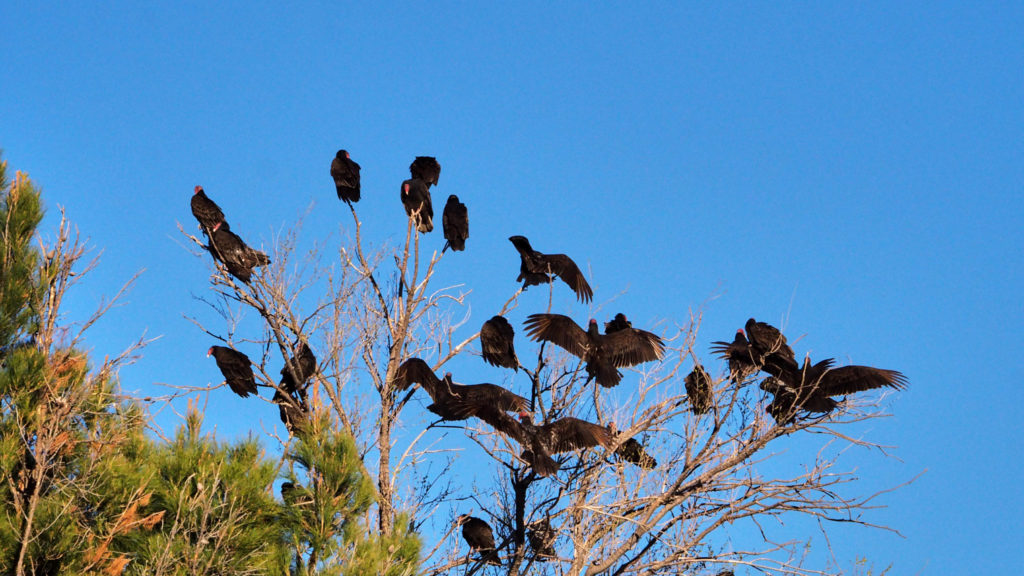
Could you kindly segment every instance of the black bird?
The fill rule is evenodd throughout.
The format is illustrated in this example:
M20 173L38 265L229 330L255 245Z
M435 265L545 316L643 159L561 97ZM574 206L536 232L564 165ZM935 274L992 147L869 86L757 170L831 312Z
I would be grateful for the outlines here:
M465 204L461 203L456 195L453 194L449 196L443 212L442 222L444 236L446 240L442 253L450 246L453 251L463 251L465 248L465 242L469 235L468 212Z
M625 315L621 313L617 313L611 321L605 322L605 334L609 334L627 329L628 328L632 328L632 324L627 319Z
M557 314L535 314L528 316L525 324L528 336L537 341L549 341L586 361L586 368L589 378L595 378L599 384L605 387L617 386L622 377L616 368L632 366L662 358L664 351L664 344L660 337L650 332L630 327L604 335L599 333L596 319L591 319L586 332L570 318Z
M432 232L433 228L433 212L430 193L428 185L422 179L411 179L403 182L401 192L401 199L408 217L412 218L417 230L422 233Z
M696 364L693 370L686 377L684 381L687 394L693 414L700 415L707 413L713 404L712 389L712 381L710 375L700 364Z
M480 560L489 564L500 565L500 560L495 547L495 542L492 530L488 523L479 518L467 514L457 517L457 525L462 525L462 535L472 551L479 552Z
M247 283L250 281L253 268L269 264L270 260L265 253L252 249L238 236L222 225L211 234L208 249L216 260L222 262L230 274L242 281Z
M535 560L539 562L544 562L556 557L556 552L554 548L554 544L558 534L551 528L549 519L545 518L529 524L527 532L527 538L535 555Z
M482 407L476 415L498 431L515 440L525 448L521 456L539 476L548 476L558 471L559 465L550 455L601 445L608 449L612 442L612 435L607 427L572 417L565 417L543 425L535 425L529 412L523 409L519 414L521 421L517 421L502 410L491 407Z
M497 385L488 383L468 385L461 385L453 382L451 373L446 373L443 379L439 379L427 363L419 358L409 358L399 367L395 378L396 390L405 390L414 383L418 383L430 396L433 402L427 409L446 420L462 420L479 415L481 410L519 411L527 409L529 405L529 400Z
M783 371L791 371L797 369L797 364L794 352L788 344L786 339L778 329L766 323L757 321L753 318L749 318L745 325L747 335L755 362L766 371L774 375Z
M297 434L302 433L306 430L308 423L308 409L302 405L302 401L280 391L276 391L271 401L278 406L280 420L291 434Z
M334 159L332 159L330 172L336 186L338 198L349 204L360 201L360 165L351 159L349 153L345 150L338 150Z
M203 233L208 236L213 232L222 228L226 230L230 229L220 208L214 201L207 197L202 186L197 185L194 189L194 193L191 199L191 210L194 216L197 220Z
M636 465L645 470L652 469L657 467L657 460L647 453L642 443L634 438L629 438L616 449L615 455L622 460Z
M282 368L280 386L287 394L296 395L305 403L306 395L307 381L312 377L316 370L317 360L309 346L305 342L301 342L297 355L291 357Z
M480 331L480 339L483 358L489 364L502 367L511 368L518 372L519 362L514 350L514 329L504 316L496 315L484 323Z
M213 355L218 367L232 391L244 398L251 394L257 394L257 388L253 371L251 367L251 362L247 355L227 347L219 346L211 346L208 351L207 356Z
M523 281L523 290L530 286L545 283L551 283L556 276L562 279L575 293L579 301L586 303L591 301L593 294L592 290L585 277L572 259L564 254L546 254L533 250L527 238L517 235L509 238L519 253L521 260L521 269L516 281Z
M898 371L855 365L833 368L834 359L826 359L812 365L809 358L805 358L802 369L786 370L761 382L760 387L775 396L766 410L778 423L787 423L793 420L797 408L813 413L829 413L839 404L833 397L884 387L901 390L906 388L908 382L905 376Z
M716 341L712 343L711 350L728 360L731 381L735 384L739 384L758 371L760 366L754 361L754 354L743 330L738 328L733 342Z
M423 180L427 186L437 185L438 183L441 167L436 158L425 156L417 156L409 167L412 178Z

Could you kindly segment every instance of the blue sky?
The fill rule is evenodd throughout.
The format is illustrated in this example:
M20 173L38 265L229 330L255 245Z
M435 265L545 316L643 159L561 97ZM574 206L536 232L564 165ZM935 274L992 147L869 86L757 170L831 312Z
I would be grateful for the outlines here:
M327 168L335 150L346 147L363 167L364 198L358 208L374 241L397 240L405 225L397 190L413 155L435 155L444 166L435 202L454 192L469 206L472 238L439 280L472 286L473 324L483 321L515 288L518 260L506 237L523 233L541 250L571 254L590 271L598 303L619 295L599 316L623 310L639 325L686 318L704 305L698 349L716 370L706 345L729 337L750 315L783 326L802 353L902 370L912 386L891 400L892 417L865 432L872 440L897 446L898 461L866 455L860 469L868 485L891 485L926 471L914 484L887 497L876 518L906 536L850 530L846 553L894 565L894 573L979 573L1010 565L1024 536L1021 526L1021 327L1024 272L1024 6L1014 3L714 4L519 3L514 7L455 2L377 7L325 3L293 8L267 3L180 4L74 3L7 2L0 44L0 144L9 163L42 185L52 229L59 204L102 256L102 265L71 298L70 319L81 318L136 271L147 269L127 299L88 338L96 355L114 354L143 332L163 336L122 376L125 388L158 395L154 382L204 384L219 377L204 354L209 343L182 315L201 315L209 267L186 249L175 223L195 229L187 204L194 185L201 183L252 243L266 243L305 213L305 238L337 237L349 216L336 199ZM215 394L219 430L244 435L251 404ZM262 405L258 417L273 422L273 410Z

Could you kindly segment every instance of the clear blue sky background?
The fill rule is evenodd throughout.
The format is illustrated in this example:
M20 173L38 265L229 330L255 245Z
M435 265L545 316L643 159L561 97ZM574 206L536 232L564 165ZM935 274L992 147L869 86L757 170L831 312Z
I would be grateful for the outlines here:
M397 188L413 155L436 155L444 165L436 202L455 192L469 205L472 233L467 252L446 260L441 281L471 286L474 326L514 290L518 260L506 237L524 233L541 250L569 253L590 269L598 303L623 293L601 316L624 310L640 325L677 319L704 304L698 349L716 370L706 344L729 337L750 315L784 326L799 353L902 370L912 385L889 403L894 416L865 430L867 439L895 446L899 461L866 454L859 471L867 486L889 486L928 470L916 483L888 496L870 519L898 528L905 537L862 529L843 531L843 553L894 566L894 574L967 574L1018 566L1024 535L1021 516L1022 290L1024 271L1024 5L1017 3L719 3L709 5L520 2L513 8L450 2L378 8L327 2L294 9L271 3L46 3L17 1L0 9L0 144L11 167L26 171L43 186L52 228L59 203L103 257L102 266L72 297L70 315L79 319L137 270L147 269L125 304L94 329L89 341L96 355L114 354L144 331L164 337L122 375L126 389L158 395L154 382L203 385L220 377L204 354L211 342L182 317L206 313L191 296L207 294L208 263L189 254L175 224L195 230L188 203L194 185L202 184L252 244L266 243L310 208L305 237L336 237L350 218L336 198L327 168L334 151L344 146L363 167L364 199L358 206L372 239L398 239L405 226ZM212 398L221 431L233 435L277 418L271 406L248 404L225 393Z

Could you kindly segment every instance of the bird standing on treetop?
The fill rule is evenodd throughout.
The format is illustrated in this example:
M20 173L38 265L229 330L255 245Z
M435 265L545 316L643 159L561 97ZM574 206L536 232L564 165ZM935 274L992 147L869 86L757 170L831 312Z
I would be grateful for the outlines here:
M514 350L514 329L504 316L496 315L484 323L480 331L480 340L483 358L487 363L496 366L511 368L518 372L519 362Z
M237 235L232 232L225 226L221 226L211 234L208 249L215 259L223 263L230 274L247 284L250 280L253 268L271 263L265 253L252 249Z
M688 398L691 406L691 410L694 415L701 415L708 412L713 403L712 392L712 382L710 376L707 372L700 364L696 364L692 371L688 374L684 380Z
M516 281L523 281L523 289L533 285L552 282L555 275L560 278L576 293L579 301L586 303L591 301L593 292L590 286L580 270L573 260L565 254L546 254L533 250L527 238L517 235L509 238L519 253L521 260L521 269Z
M412 220L419 232L424 233L433 231L433 212L429 187L422 179L411 179L403 182L401 190L401 199L407 214Z
M349 153L345 150L338 150L334 159L332 159L330 172L336 186L336 191L339 199L343 200L350 205L360 200L360 165L351 159Z
M213 232L221 228L228 230L230 229L220 208L213 200L206 196L205 192L202 186L197 185L194 189L194 193L191 199L191 211L199 223L201 230L206 236L210 236Z
M453 194L449 196L443 212L442 220L444 236L446 240L442 253L450 246L453 251L463 251L465 248L465 242L469 235L468 212L465 204L460 202L457 195Z
M258 394L250 359L245 354L227 347L219 346L211 346L208 351L207 356L214 356L218 367L232 391L244 398L251 394Z
M428 187L438 184L441 167L436 158L427 156L417 156L409 167L412 178L423 180Z

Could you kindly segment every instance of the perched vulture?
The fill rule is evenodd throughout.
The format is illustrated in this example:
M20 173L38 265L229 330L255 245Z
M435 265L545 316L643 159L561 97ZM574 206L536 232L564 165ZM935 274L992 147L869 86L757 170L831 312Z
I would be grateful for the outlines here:
M301 401L289 395L284 394L280 391L276 391L271 401L279 407L279 416L282 422L291 434L296 434L304 432L308 423L308 412L302 405Z
M194 193L191 202L191 210L194 216L197 220L203 233L208 236L213 232L219 229L229 230L230 228L226 221L223 213L219 206L212 200L207 197L203 188L197 185L194 189Z
M422 233L432 232L433 228L433 212L430 193L428 185L422 179L411 179L403 182L401 190L401 199L408 217L412 218L417 230Z
M304 404L306 397L307 380L312 377L316 370L317 360L309 346L305 342L301 342L298 354L289 358L281 372L280 386L286 393L299 396Z
M247 284L250 280L253 268L269 264L270 260L265 253L252 249L238 236L223 226L213 232L208 249L215 259L223 263L230 274Z
M419 179L425 182L427 186L437 185L441 168L435 157L421 156L417 156L410 166L410 172L413 179Z
M556 314L535 314L528 316L525 324L528 334L534 341L549 341L586 361L588 380L595 377L599 384L605 387L617 386L622 377L616 368L632 366L662 358L664 351L663 341L653 333L631 327L604 335L599 333L596 319L591 319L586 332L567 316Z
M446 373L443 379L438 379L427 363L419 358L409 358L399 368L396 375L396 386L398 390L405 390L414 383L418 383L430 395L433 402L427 409L446 420L464 420L470 417L478 416L481 410L518 411L526 410L530 402L525 398L515 394L500 386L487 383L468 385L453 384L451 373Z
M686 377L684 381L687 394L693 414L700 415L707 413L710 409L713 403L712 390L712 381L709 374L700 364L696 364L693 370Z
M615 454L619 459L634 464L643 469L647 470L652 469L657 467L657 461L645 451L643 444L634 438L629 438L616 449Z
M514 329L504 316L496 315L484 323L480 331L480 339L483 358L487 363L495 366L511 368L518 372L519 362L514 350Z
M622 313L617 313L611 321L605 322L605 334L609 334L627 329L628 328L632 328L632 325Z
M515 440L525 448L521 456L539 476L548 476L558 471L559 465L550 455L601 445L607 448L612 444L612 435L609 428L572 417L566 417L540 426L533 424L532 417L528 411L524 410L519 413L520 421L516 421L504 411L491 407L482 407L476 415L498 431Z
M557 538L557 533L551 528L549 519L545 518L530 524L527 531L527 538L535 555L535 560L539 562L544 562L556 557L556 552L554 548L554 543Z
M513 243L521 258L521 269L516 281L523 281L523 289L533 285L553 282L554 275L560 277L575 293L579 301L586 303L591 301L593 294L592 290L581 271L572 259L564 254L544 254L533 250L527 238L520 236L513 236L508 239Z
M227 347L219 346L212 346L208 351L207 356L213 355L219 368L232 391L244 398L251 394L258 394L250 359L245 354Z
M755 359L759 365L763 366L764 370L774 375L778 372L796 370L797 366L794 352L787 342L785 336L776 328L764 322L758 322L753 318L749 318L745 325L747 336Z
M443 212L443 218L442 220L444 236L446 240L442 253L450 246L453 251L463 251L465 248L465 242L469 235L468 213L465 204L461 203L456 195L453 194L449 196Z
M343 200L347 203L358 202L360 198L360 165L351 159L349 153L345 150L339 150L331 163L330 172L336 186L337 195L339 199Z
M738 385L759 370L759 366L755 361L752 349L742 329L738 329L732 342L717 341L712 343L711 350L728 360L731 381Z
M806 357L802 368L795 370L786 370L761 382L760 387L774 395L773 401L766 409L779 423L787 423L793 420L796 407L809 412L830 413L838 404L832 397L884 387L900 390L905 389L908 383L906 377L898 371L855 365L833 368L834 360L828 359L812 364Z
M462 526L462 535L472 551L480 553L480 560L489 564L500 565L500 560L495 547L495 541L491 527L482 519L467 514L457 517L457 524Z

